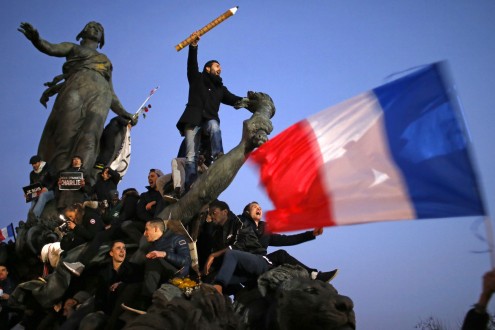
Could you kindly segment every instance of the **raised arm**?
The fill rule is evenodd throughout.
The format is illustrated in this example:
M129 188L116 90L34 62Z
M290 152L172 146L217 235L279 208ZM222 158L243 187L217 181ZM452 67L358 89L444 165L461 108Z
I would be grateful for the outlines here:
M32 43L39 51L51 56L60 57L65 57L69 55L75 45L75 44L68 42L64 42L57 44L53 44L47 41L40 38L39 33L30 23L22 22L17 30L24 34L26 38L32 42Z

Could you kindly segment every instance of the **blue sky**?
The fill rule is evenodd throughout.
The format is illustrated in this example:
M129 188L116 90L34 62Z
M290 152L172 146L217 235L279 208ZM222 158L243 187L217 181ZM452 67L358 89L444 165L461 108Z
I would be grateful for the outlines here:
M51 42L73 41L87 22L97 20L105 27L105 45L102 51L111 59L114 68L113 81L116 93L129 112L134 112L154 86L160 85L159 90L151 101L152 107L146 119L142 119L132 132L132 157L130 170L119 187L120 191L131 186L144 191L148 170L155 167L169 173L171 159L175 156L181 139L175 125L184 108L187 98L186 60L187 50L176 52L175 45L231 7L239 5L237 14L204 36L200 42L199 60L201 64L212 58L220 60L224 82L232 92L242 96L249 90L261 91L271 95L278 110L273 120L275 134L301 119L362 92L383 84L389 75L420 65L442 60L449 62L473 145L473 152L488 210L492 212L494 205L494 133L495 39L495 2L489 0L469 1L462 0L344 1L324 0L300 1L193 1L189 0L109 1L43 1L5 0L0 4L1 78L2 121L0 121L1 226L26 218L28 206L23 201L21 186L28 184L29 158L36 153L38 142L49 112L38 101L45 83L60 73L63 60L39 53L17 29L20 22L30 22L38 29L42 37ZM352 298L355 304L358 329L412 329L418 321L433 315L454 328L477 298L481 287L481 275L491 267L489 254L472 252L486 250L485 244L476 238L472 228L484 235L484 227L479 218L465 218L399 222L328 228L316 240L287 250L307 264L325 270L340 267L340 275L332 282L339 292ZM259 183L255 169L245 165L231 185L220 197L238 214L249 201L258 200L266 211L272 207ZM240 141L242 122L250 116L249 111L223 107L220 113L224 147L228 151Z

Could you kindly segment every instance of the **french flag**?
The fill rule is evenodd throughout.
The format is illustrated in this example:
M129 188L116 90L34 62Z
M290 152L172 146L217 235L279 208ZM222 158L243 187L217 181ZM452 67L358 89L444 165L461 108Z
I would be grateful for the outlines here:
M401 78L342 102L295 124L279 134L252 153L249 158L259 166L261 180L276 209L266 213L266 219L270 230L277 232L297 230L318 227L398 220L455 217L485 214L477 178L470 159L468 141L452 87L446 78L444 64L436 63L421 68Z
M12 223L11 222L8 226L1 229L0 230L0 242L3 241L7 240L9 238L14 238L15 241L15 234L14 227Z

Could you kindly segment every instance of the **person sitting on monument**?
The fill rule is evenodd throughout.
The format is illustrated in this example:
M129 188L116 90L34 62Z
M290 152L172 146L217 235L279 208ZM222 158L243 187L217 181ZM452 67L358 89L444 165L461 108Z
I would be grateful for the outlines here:
M117 190L117 186L121 179L120 174L116 171L107 166L100 172L97 178L95 183L92 188L92 196L93 194L92 200L103 201L107 200L107 204L111 199L110 192L116 190Z
M61 211L75 203L81 203L87 199L91 191L91 187L86 170L83 166L83 162L81 157L77 155L72 157L71 165L67 168L59 173L58 185L55 189L55 197L57 201L57 209ZM81 177L80 179L71 179L70 176L74 174L77 175L80 173ZM69 175L69 179L66 180L62 175ZM65 185L68 181L69 185Z
M151 169L148 175L148 180L149 186L146 186L147 191L141 194L135 208L135 218L128 217L122 221L122 231L131 238L134 243L139 243L147 221L153 219L162 210L166 203L158 189L157 182L158 179L163 176L163 172L158 169Z
M188 103L176 126L180 132L181 136L185 136L186 142L186 149L185 190L188 191L192 183L196 180L197 172L197 159L199 152L200 135L203 133L210 137L211 145L211 154L215 160L217 158L224 154L220 126L219 111L221 103L233 106L237 109L243 106L238 105L244 98L232 94L224 85L220 76L221 72L221 67L218 61L214 60L207 61L201 73L199 70L197 56L200 34L196 32L191 35L195 40L190 44L187 63L187 74L189 85Z
M264 223L262 224L263 230L255 229L247 219L243 219L241 227L237 231L235 237L230 237L231 244L222 250L219 250L211 254L205 266L204 272L207 276L210 272L210 268L216 258L223 256L223 261L219 270L214 279L214 284L217 290L221 293L228 287L232 287L242 283L247 284L269 269L276 266L286 263L301 266L307 270L311 278L327 282L334 278L338 271L337 269L329 272L318 272L317 270L308 268L284 251L272 253L267 255L267 247L270 245L275 246L294 245L311 239L308 234L287 235L273 234L269 235L264 232ZM219 202L210 204L209 212L213 221L218 224L227 223L226 219L230 211L226 202ZM245 208L246 215L251 215L260 222L261 216L261 208L255 210L253 203L249 203ZM316 230L312 233L314 237L321 234L321 230ZM264 235L273 236L274 237L264 237ZM229 236L223 239L225 242Z
M41 159L41 157L37 155L31 157L29 162L32 166L33 169L30 173L30 185L39 183L42 188L40 195L32 201L30 211L34 216L36 220L39 220L42 213L47 202L52 201L55 197L54 190L57 180L56 173L53 167L49 164Z
M261 245L266 248L269 246L289 246L298 244L312 240L323 233L323 228L315 228L314 230L292 235L285 235L273 233L268 233L266 230L266 223L260 219L262 219L262 207L256 202L251 202L245 206L242 213L239 217L245 226L250 226L256 234ZM325 282L331 281L338 274L338 269L326 272L321 272L316 269L310 268L303 264L298 260L293 257L284 250L277 250L266 255L275 266L285 264L298 265L307 270L311 278Z
M143 268L140 266L128 261L126 247L125 243L121 240L116 240L111 243L109 254L110 258L105 264L98 274L98 282L95 297L95 310L104 312L109 318L106 329L114 329L118 322L118 317L123 311L121 307L121 301L125 301L129 295L134 294L134 287L138 287L138 283L142 282L143 278Z
M201 260L200 264L204 269L203 273L208 275L202 279L205 283L212 283L214 276L222 264L224 251L231 245L233 245L236 239L238 231L242 226L242 222L234 213L230 211L229 206L223 201L216 200L209 204L208 215L214 228L210 228L210 223L206 223L202 228L202 231L198 238L197 245L208 249L207 253L204 251L200 252L208 256L205 260Z
M121 147L126 134L126 129L131 127L137 123L133 122L127 118L122 116L114 116L105 127L102 133L100 140L100 151L96 160L94 168L99 169L104 169L105 167L110 165L117 155L118 149Z
M70 250L82 244L87 243L93 240L97 233L105 230L103 223L99 214L93 209L89 207L83 207L80 203L69 206L65 209L64 214L67 220L66 224L68 230L60 240L60 247L65 252Z
M145 265L143 285L139 298L123 305L124 308L140 314L145 314L147 309L151 304L153 292L158 289L160 284L166 282L174 277L184 277L188 275L191 262L189 247L185 237L175 233L171 230L165 230L165 224L163 220L158 218L154 218L146 222L144 236L149 244L145 258Z

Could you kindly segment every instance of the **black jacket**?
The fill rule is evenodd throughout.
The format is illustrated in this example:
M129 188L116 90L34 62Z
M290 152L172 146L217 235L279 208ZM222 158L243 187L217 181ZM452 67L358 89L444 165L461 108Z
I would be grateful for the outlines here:
M150 220L156 216L165 206L165 202L160 192L157 191L148 186L146 187L148 191L141 194L138 201L136 209L137 219L142 222L146 222ZM150 211L146 210L146 205L152 201L156 201L156 204L152 206Z
M92 188L92 194L96 195L96 200L100 201L107 200L109 203L111 199L110 191L117 190L117 186L121 178L118 172L109 168L108 169L109 173L111 177L108 180L104 181L100 173L98 176L96 182Z
M186 126L200 126L203 122L211 119L215 119L220 122L218 114L221 103L233 106L238 101L242 98L231 93L223 84L220 77L213 78L206 71L200 72L197 59L197 47L190 46L189 49L187 65L187 74L189 86L188 102L185 109L176 126L183 137Z
M60 241L61 249L65 251L68 251L81 244L86 243L92 240L98 232L105 230L103 222L100 216L97 211L91 208L87 207L84 209L84 213L81 224L75 226L73 230L64 235Z
M33 171L30 172L30 184L39 183L41 184L41 186L46 188L49 190L53 190L54 187L57 182L58 179L57 174L55 170L50 164L46 163L45 164L39 174Z
M264 221L260 221L256 227L256 224L249 215L240 215L239 217L243 223L244 226L252 228L258 239L261 245L266 248L269 246L287 246L296 245L308 241L315 239L312 231L307 231L299 234L289 235L278 234L270 233L272 234L266 232L266 224Z

